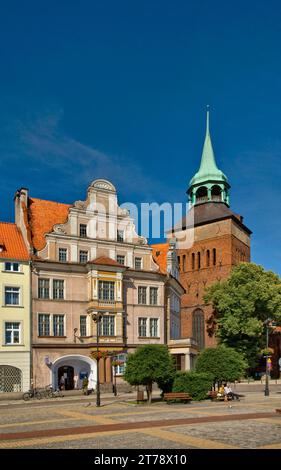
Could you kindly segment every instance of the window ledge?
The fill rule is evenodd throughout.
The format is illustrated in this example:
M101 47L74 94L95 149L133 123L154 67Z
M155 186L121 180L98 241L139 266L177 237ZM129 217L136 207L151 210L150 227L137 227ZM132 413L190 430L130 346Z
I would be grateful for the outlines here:
M6 270L2 270L2 273L6 273L19 274L24 275L25 273L21 271L14 271Z
M158 335L157 337L153 336L138 336L139 339L159 339L160 341L160 337Z
M22 343L17 343L13 344L2 344L2 347L22 347L26 346Z
M65 338L67 338L67 336L61 336L47 335L49 336L45 335L38 335L38 338L52 338L52 339L56 338L60 339Z
M20 305L12 305L8 304L10 305L2 305L2 308L25 308L24 306Z

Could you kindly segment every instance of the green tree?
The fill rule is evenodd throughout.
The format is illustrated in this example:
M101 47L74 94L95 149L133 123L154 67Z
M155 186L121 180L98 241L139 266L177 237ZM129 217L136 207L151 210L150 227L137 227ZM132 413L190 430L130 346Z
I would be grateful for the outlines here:
M218 337L219 343L233 347L238 351L243 353L248 362L249 367L255 367L258 355L265 344L265 327L264 323L266 319L271 318L277 321L281 321L281 281L280 277L271 271L266 271L260 266L253 263L241 263L233 269L230 276L227 280L218 282L207 288L204 298L206 304L212 304L214 311L213 316L210 321L209 329Z
M243 358L242 354L234 350L223 345L217 347L204 349L199 355L196 364L196 372L201 372L208 373L213 377L213 384L230 381L232 382L240 378L244 373L247 366L247 362Z
M207 392L211 389L213 382L213 375L209 373L205 372L197 372L191 371L189 372L177 372L176 376L174 380L172 391L175 392L185 392L189 394L193 399L198 400L204 400L207 396Z
M152 395L152 387L153 383L157 383L158 386L163 389L170 384L174 377L176 372L173 358L169 352L167 346L163 345L145 345L138 348L134 354L129 354L124 375L125 380L132 385L145 385L147 392L148 402L151 403Z

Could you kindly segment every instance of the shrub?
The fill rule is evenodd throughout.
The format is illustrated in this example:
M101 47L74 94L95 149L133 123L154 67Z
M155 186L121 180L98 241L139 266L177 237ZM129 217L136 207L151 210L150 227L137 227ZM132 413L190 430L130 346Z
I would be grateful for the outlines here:
M198 400L204 400L207 396L207 392L212 388L213 378L212 374L207 373L203 372L178 372L175 378L172 391L175 392L184 392L188 393L193 399Z

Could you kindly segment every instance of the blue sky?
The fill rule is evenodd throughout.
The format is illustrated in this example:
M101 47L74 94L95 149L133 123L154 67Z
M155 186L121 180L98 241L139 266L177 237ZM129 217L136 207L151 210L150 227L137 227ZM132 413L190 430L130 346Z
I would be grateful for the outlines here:
M218 166L228 175L231 186L231 208L245 217L245 223L253 230L252 245L252 260L281 274L281 251L280 190L281 168L281 1L240 1L174 0L110 1L81 0L11 1L1 3L0 30L0 55L1 59L0 90L0 219L13 221L13 196L16 189L22 186L28 187L32 196L65 202L84 199L88 182L100 177L108 178L117 186L120 202L185 202L188 182L199 167L205 129L205 105L211 105L211 133Z

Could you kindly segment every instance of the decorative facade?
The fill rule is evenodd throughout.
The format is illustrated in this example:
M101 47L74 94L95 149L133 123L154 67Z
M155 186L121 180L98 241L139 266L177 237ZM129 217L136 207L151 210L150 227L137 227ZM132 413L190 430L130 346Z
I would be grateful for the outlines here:
M88 187L86 201L77 201L71 205L31 198L24 187L15 194L16 221L22 232L32 258L32 316L33 380L38 387L51 384L55 387L63 383L66 389L81 388L83 377L88 376L89 388L96 388L97 362L95 358L98 349L104 355L99 361L99 380L105 384L112 384L112 356L125 361L128 352L133 352L137 346L144 344L166 344L170 327L166 293L170 285L179 293L184 292L179 282L172 279L168 272L161 272L157 263L153 260L152 249L144 238L136 233L134 223L128 211L118 206L116 188L107 180L96 180ZM118 367L118 373L121 377L125 367ZM94 322L99 314L100 322Z

